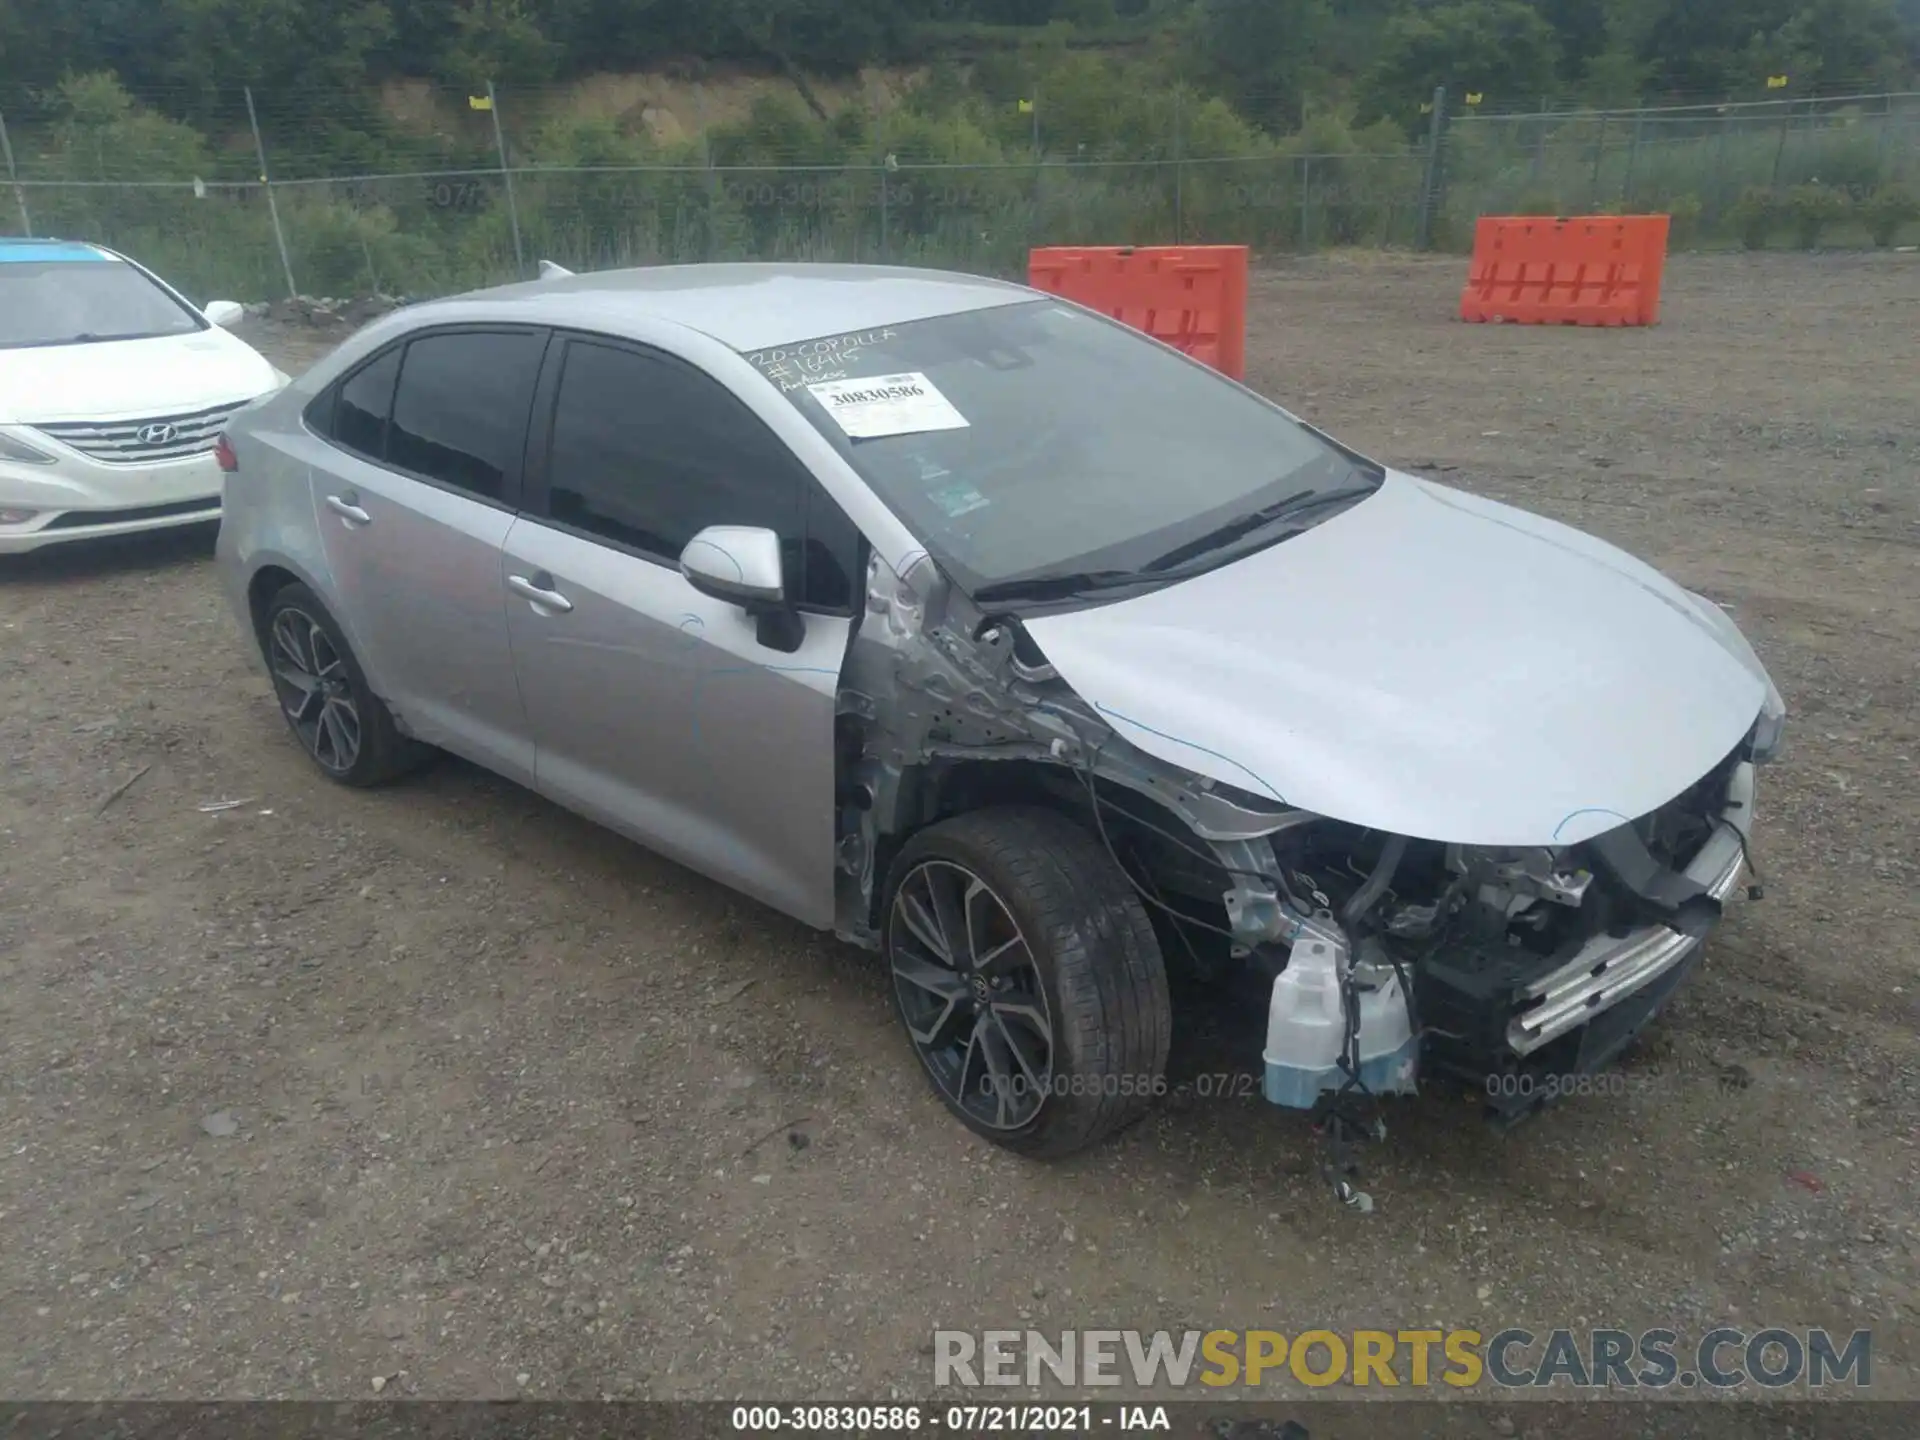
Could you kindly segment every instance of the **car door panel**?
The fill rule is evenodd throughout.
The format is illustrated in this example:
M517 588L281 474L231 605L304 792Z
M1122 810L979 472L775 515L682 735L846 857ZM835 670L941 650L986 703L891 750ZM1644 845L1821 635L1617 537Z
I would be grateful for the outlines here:
M807 615L801 647L790 655L760 645L754 621L736 606L700 594L671 566L523 517L506 536L502 579L508 589L508 627L515 667L537 749L535 786L551 799L813 926L833 921L833 717L838 680L852 622L846 617ZM526 597L515 578L538 592L562 597L569 610Z
M513 670L500 572L501 548L518 504L529 416L548 336L538 327L452 326L418 333L360 364L312 407L307 420L331 440L310 472L314 513L331 574L334 603L373 685L409 732L521 783L533 783L533 747Z
M410 733L524 784L533 781L533 748L514 673L500 577L501 549L514 517L507 511L339 452L326 470L312 471L315 511L338 601L371 682ZM339 513L343 508L364 515L364 521Z

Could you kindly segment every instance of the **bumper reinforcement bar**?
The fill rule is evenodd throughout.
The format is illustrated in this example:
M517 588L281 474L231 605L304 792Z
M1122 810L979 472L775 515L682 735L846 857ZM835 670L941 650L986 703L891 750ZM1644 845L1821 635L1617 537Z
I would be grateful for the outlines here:
M1527 1055L1592 1018L1672 969L1703 942L1658 924L1624 937L1596 936L1568 963L1529 984L1523 993L1524 1008L1508 1026L1507 1041L1514 1053ZM1743 836L1750 832L1755 784L1752 764L1741 763L1730 776L1727 802L1721 821L1683 873L1705 887L1716 901L1724 901L1736 887L1745 867Z

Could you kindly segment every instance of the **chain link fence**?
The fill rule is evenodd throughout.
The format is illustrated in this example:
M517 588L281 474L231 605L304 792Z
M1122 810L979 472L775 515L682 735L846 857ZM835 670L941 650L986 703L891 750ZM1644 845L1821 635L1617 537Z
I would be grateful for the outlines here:
M192 127L117 99L68 100L64 110L0 114L9 204L0 203L0 231L95 240L140 258L198 296L257 300L281 294L431 296L529 275L541 258L576 269L712 260L887 261L1019 276L1029 248L1049 244L1240 243L1266 255L1341 246L1451 249L1466 244L1476 215L1671 209L1678 243L1729 243L1728 218L1754 187L1782 195L1814 181L1863 203L1920 183L1920 93L1635 110L1483 114L1436 96L1430 132L1392 148L1325 148L1323 129L1260 144L1257 153L1217 153L1175 104L1160 136L1081 138L1039 124L979 161L940 160L917 131L890 142L882 115L858 160L836 161L818 141L757 138L738 120L727 145L696 132L666 144L593 118L559 126L532 105L520 121L511 94L480 95L440 93L407 147L384 143L363 173L342 172L341 103L315 98L311 126L289 125L300 106L229 96ZM781 163L735 163L728 150L777 151ZM1841 220L1830 238L1866 244Z
M1825 237L1832 244L1867 244L1875 198L1920 195L1920 92L1646 108L1624 112L1586 110L1451 116L1444 131L1445 216L1468 223L1479 213L1672 213L1679 245L1701 238L1735 239L1740 207L1763 195L1783 202L1775 215L1784 230L1792 218L1787 202L1800 187L1818 186L1827 199Z

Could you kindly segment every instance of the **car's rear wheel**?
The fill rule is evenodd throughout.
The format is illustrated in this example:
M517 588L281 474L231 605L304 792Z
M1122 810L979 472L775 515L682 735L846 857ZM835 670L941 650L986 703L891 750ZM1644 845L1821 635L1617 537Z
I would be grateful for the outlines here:
M268 602L262 621L262 646L281 711L296 739L323 774L344 786L367 787L387 782L417 767L432 752L401 734L385 704L374 694L336 623L309 588L294 582L277 591Z
M1170 1000L1162 956L1148 915L1111 856L1088 832L1062 814L1011 806L978 811L938 823L911 838L889 869L882 933L897 1013L927 1074L947 1108L977 1134L1021 1154L1054 1159L1088 1147L1133 1123L1162 1091L1171 1030Z

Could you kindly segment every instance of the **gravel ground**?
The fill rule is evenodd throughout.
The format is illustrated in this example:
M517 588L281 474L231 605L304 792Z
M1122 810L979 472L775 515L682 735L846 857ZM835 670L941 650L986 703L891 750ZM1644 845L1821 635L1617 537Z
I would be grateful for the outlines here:
M206 534L0 565L0 1394L23 1398L403 1396L878 1399L929 1394L934 1327L1669 1326L1692 1337L1717 1324L1873 1328L1875 1392L1914 1396L1919 980L1913 807L1920 639L1920 256L1676 258L1661 327L1642 332L1464 326L1450 320L1462 266L1408 259L1311 260L1261 275L1252 322L1251 381L1386 459L1592 529L1734 608L1789 698L1789 753L1762 780L1763 903L1738 905L1697 974L1631 1060L1628 1094L1572 1101L1505 1136L1484 1130L1468 1097L1438 1092L1393 1107L1388 1140L1364 1154L1371 1216L1332 1203L1304 1123L1256 1099L1179 1094L1115 1143L1066 1165L1030 1165L973 1139L944 1115L897 1033L875 964L466 765L449 762L390 792L351 794L322 782L290 741L216 594ZM1219 1014L1201 1013L1183 1042L1182 1074L1219 1067ZM336 336L256 332L283 366L304 365Z

